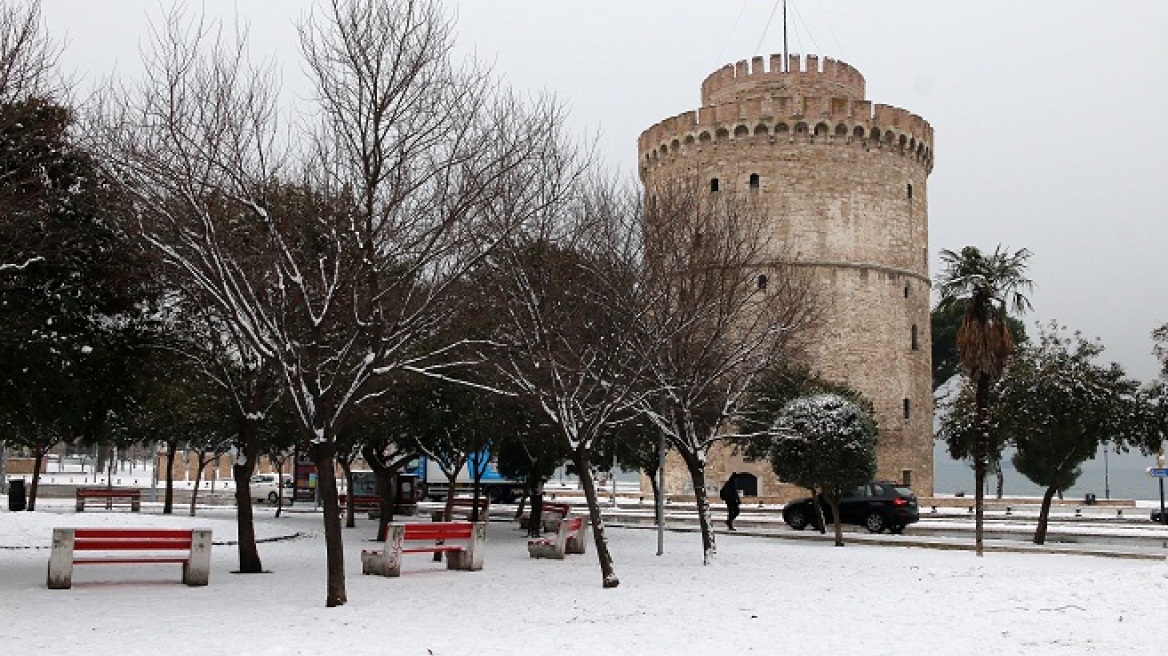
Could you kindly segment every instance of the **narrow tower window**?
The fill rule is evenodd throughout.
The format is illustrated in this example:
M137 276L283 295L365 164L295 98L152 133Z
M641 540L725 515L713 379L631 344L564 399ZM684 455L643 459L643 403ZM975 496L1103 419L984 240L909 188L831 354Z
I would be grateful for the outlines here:
M919 350L918 335L918 328L916 324L911 327L911 350L915 351Z
M910 419L911 411L910 403L910 399L906 398L903 401L903 415L905 420Z
M760 274L757 279L757 286L758 290L766 290L768 282L768 277L764 274Z
M710 192L719 192L719 178L712 178L710 182Z
M906 187L907 193L907 197L910 201L913 197L913 187L911 183L908 183Z
M760 178L759 174L750 174L749 181L749 186L751 191L758 191L760 186Z

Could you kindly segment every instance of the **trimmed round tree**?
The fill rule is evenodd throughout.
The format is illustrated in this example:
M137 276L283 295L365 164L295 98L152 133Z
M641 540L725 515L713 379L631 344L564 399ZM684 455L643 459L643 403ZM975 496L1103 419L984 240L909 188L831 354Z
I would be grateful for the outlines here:
M836 546L843 546L839 507L840 500L844 493L871 480L876 470L876 448L877 425L871 414L861 404L834 393L822 393L797 398L784 407L771 429L772 441L770 460L773 470L783 480L808 488L816 499L821 495L830 505L834 522ZM815 503L821 528L825 526L822 510L819 504Z

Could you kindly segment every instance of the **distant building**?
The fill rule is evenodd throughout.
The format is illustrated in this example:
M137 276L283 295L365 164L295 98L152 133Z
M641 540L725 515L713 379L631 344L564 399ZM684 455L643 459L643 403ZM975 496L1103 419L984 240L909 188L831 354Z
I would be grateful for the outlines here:
M784 69L782 56L774 55L765 63L763 56L725 66L707 77L701 86L701 108L663 121L645 131L639 139L639 170L645 189L694 176L709 183L711 193L755 193L770 215L773 245L794 255L800 265L810 267L826 305L823 331L812 348L810 365L826 378L846 383L873 402L879 424L878 477L908 483L923 497L933 493L933 463L927 179L933 165L933 130L925 120L907 111L866 100L864 77L850 65L827 58L790 56ZM765 463L745 464L725 447L710 455L706 480L719 485L732 470L755 474L759 496L788 495ZM689 478L680 464L668 467L667 494L689 493Z

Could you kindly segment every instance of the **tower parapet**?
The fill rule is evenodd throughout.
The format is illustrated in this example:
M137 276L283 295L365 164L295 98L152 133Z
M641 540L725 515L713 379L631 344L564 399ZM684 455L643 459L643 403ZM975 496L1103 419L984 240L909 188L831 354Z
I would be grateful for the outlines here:
M833 97L861 100L865 97L865 80L858 70L843 62L830 58L821 59L815 55L807 55L804 59L797 55L789 55L787 70L782 66L782 54L769 56L769 68L763 64L768 59L761 56L727 65L707 77L701 86L701 101L703 106L714 105L753 97L774 96Z
M785 140L791 143L802 142L860 146L887 150L917 161L930 173L933 165L933 128L922 117L897 107L844 97L796 97L757 97L707 106L666 119L643 132L638 141L641 169L691 148L722 144L747 139Z

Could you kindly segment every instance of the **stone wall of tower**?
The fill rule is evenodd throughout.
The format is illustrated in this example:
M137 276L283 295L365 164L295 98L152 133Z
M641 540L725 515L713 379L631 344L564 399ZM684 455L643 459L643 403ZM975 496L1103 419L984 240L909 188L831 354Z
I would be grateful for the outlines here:
M843 62L793 57L787 73L772 56L769 71L760 57L713 73L702 86L703 108L668 119L645 131L639 140L640 174L646 189L673 181L696 178L704 184L717 180L718 193L755 194L770 216L772 258L791 257L811 270L825 305L824 326L810 354L811 365L827 378L850 384L873 402L879 424L878 476L910 483L921 496L933 493L929 306L927 179L933 163L933 132L928 123L908 111L864 100L864 77ZM747 467L759 478L762 496L774 495L780 487L765 463L746 467L724 452L711 455L708 481L720 483L726 472ZM755 265L765 271L767 261Z

